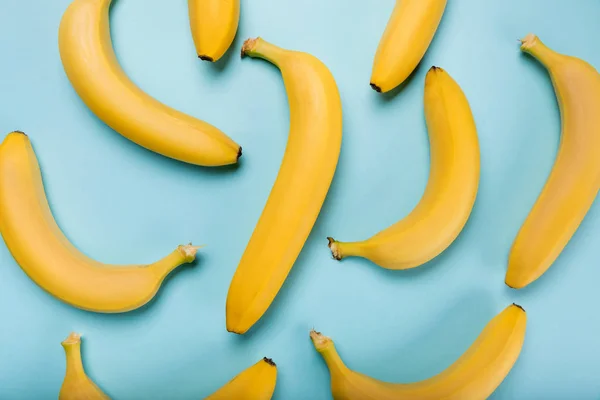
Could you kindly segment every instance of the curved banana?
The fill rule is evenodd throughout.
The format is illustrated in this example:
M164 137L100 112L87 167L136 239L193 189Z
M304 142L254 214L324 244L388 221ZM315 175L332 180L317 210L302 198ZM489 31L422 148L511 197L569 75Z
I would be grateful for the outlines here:
M59 51L65 71L74 88L84 102L94 114L112 128L130 140L148 149L168 157L189 163L205 166L218 166L236 163L241 154L241 147L214 126L173 109L161 103L144 92L129 79L119 65L111 43L109 17L109 8L112 0L75 0L68 8L62 18L59 31Z
M441 20L448 0L396 0L396 4L383 35L379 43L374 60L371 78L371 87L378 92L387 92L393 89L405 81L415 69L425 54L433 38Z
M365 257L385 269L407 269L419 266L440 254L457 238L469 217L477 195L480 166L480 155L476 127L468 101L458 84L443 70L433 66L426 76L424 97L426 122L429 134L431 164L428 183L425 192L418 205L402 220L365 241L345 243L328 238L333 257L339 260L349 256Z
M521 49L534 57L547 68L554 86L560 107L562 126L561 142L553 169L538 199L515 239L509 256L508 267L505 283L512 288L523 288L538 278L549 268L565 247L579 226L593 202L600 187L600 159L598 155L600 148L600 74L589 64L577 58L559 54L548 48L534 35L529 35L522 40Z
M278 175L267 202L230 285L226 308L227 331L241 334L246 332L266 311L280 289L303 246L317 218L335 172L341 146L342 132L342 110L340 97L335 80L325 65L312 55L300 52L284 50L259 38L246 41L241 54L265 59L276 65L281 71L288 96L290 108L290 127L288 143Z
M271 399L276 386L277 370L276 365L272 360L265 357L260 361L251 367L245 370L230 381L216 392L206 398L205 400L229 400L233 399L240 400L267 400Z
M240 14L240 0L188 0L188 5L190 20L190 24L193 38L198 56L202 60L214 62L220 59L231 45L235 37L238 26Z
M110 400L110 398L87 376L82 363L81 350L81 336L76 333L71 333L62 343L66 356L66 371L58 399L61 400Z
M409 400L475 400L488 398L501 383L508 374L519 356L525 338L526 322L526 314L520 306L511 305L491 320L468 350L454 363L444 371L426 380L407 384L397 384L380 381L350 369L344 363L338 354L332 340L313 330L310 335L315 347L325 360L330 372L332 393L335 400Z
M0 146L0 231L7 247L19 265L32 280L48 292L66 303L85 310L109 313L129 311L140 307L154 297L165 277L178 266L194 260L197 248L191 245L181 246L160 261L146 266L112 266L99 263L82 254L69 242L53 219L45 194L38 161L28 138L23 132L13 132L8 135Z

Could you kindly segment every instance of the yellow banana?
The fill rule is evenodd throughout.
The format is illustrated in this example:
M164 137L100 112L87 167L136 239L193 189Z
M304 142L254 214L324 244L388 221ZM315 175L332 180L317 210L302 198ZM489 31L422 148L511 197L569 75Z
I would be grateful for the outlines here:
M380 42L374 60L371 78L371 87L378 92L387 92L393 89L405 81L415 69L425 54L433 38L441 20L448 0L396 0L396 4Z
M275 363L266 357L256 364L240 373L229 382L210 396L206 397L206 400L267 400L271 399L276 386L277 370ZM72 332L62 343L66 356L66 374L59 395L59 400L111 400L87 375L83 367L81 353L81 335Z
M28 137L23 132L13 132L8 135L0 146L0 231L8 249L26 274L43 289L66 303L85 310L109 313L129 311L142 306L154 297L165 277L178 266L194 260L197 248L191 245L181 246L160 261L146 266L111 266L94 261L81 253L69 242L53 219L45 194L38 162Z
M220 59L231 45L235 37L238 27L240 12L240 0L188 0L190 23L193 38L198 56L202 60L214 62Z
M189 163L206 166L218 166L236 163L241 154L241 147L214 126L173 109L161 103L144 92L129 79L119 65L111 43L109 17L109 8L112 0L75 0L68 8L62 18L59 31L59 50L65 71L75 90L84 102L102 121L127 138L148 149L168 157Z
M600 188L600 160L598 153L600 146L600 74L589 64L577 58L559 54L545 46L536 35L529 35L522 40L521 49L536 58L549 72L559 103L562 122L561 142L553 169L538 199L515 239L509 257L505 283L512 288L523 288L541 276L557 258L572 237L590 208Z
M205 400L267 400L271 399L276 386L277 370L275 363L266 357L251 367L245 370L230 381L216 392L206 398Z
M358 256L366 258L384 268L391 269L406 269L416 267L434 258L446 249L458 236L469 217L477 195L480 166L480 155L476 127L468 101L458 84L442 69L433 66L426 76L424 100L426 121L429 133L431 164L428 183L423 196L411 213L402 220L365 241L345 243L328 238L333 257L339 260L348 256Z
M244 43L242 54L265 59L276 65L281 71L288 96L290 111L290 128L288 142L280 170L265 207L241 260L230 286L226 306L226 322L228 331L241 334L246 332L266 311L280 289L303 246L317 218L335 172L341 145L342 133L342 112L340 96L335 80L325 65L312 55L300 52L284 50L259 38L249 40Z
M332 340L313 330L310 335L315 347L324 359L330 372L332 393L335 400L409 400L475 400L488 398L501 383L508 374L519 356L525 338L526 322L526 314L520 306L511 305L491 320L468 350L454 363L444 371L426 380L407 384L397 384L380 381L350 369L344 363L338 354Z
M86 374L82 363L81 350L81 336L76 333L71 333L62 343L66 356L66 371L63 383L59 395L59 400L111 400Z

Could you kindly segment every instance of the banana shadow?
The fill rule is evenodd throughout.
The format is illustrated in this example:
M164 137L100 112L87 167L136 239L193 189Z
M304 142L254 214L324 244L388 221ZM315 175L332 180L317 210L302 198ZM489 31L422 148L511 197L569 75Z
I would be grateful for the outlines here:
M531 54L521 51L519 53L519 57L524 60L527 60L529 66L534 69L543 76L547 78L547 82L551 88L553 94L555 93L552 84L548 70L533 56ZM558 108L558 101L557 103L557 110Z
M109 6L109 13L111 13L115 10L113 9L118 9L118 7L120 7L121 0L112 0L111 4Z
M466 292L461 298L441 304L447 304L440 312L427 314L432 316L425 323L421 323L418 330L409 338L399 338L397 346L383 346L375 351L363 352L358 350L359 356L352 356L352 348L347 348L343 342L336 342L340 355L349 368L383 381L398 383L409 383L429 378L441 372L455 362L473 343L489 321L509 304L497 307L485 290L477 289ZM360 359L359 364L354 360Z

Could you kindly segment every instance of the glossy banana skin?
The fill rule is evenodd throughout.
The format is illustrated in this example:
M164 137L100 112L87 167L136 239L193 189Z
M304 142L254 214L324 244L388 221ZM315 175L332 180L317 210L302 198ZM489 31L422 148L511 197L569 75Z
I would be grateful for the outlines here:
M405 218L366 240L358 242L339 242L329 237L329 245L333 255L337 260L350 256L363 257L386 269L400 270L418 267L436 257L452 244L464 227L470 215L477 196L480 172L480 153L476 125L467 99L460 87L447 72L440 68L432 67L426 76L424 98L425 114L429 135L431 165L428 183L424 194L418 204Z
M235 37L238 28L240 13L240 0L188 0L188 5L191 30L197 53L199 58L205 61L216 62L223 56L231 45Z
M277 368L275 364L271 359L264 358L251 367L245 370L235 377L216 392L206 398L205 400L270 400L275 390L277 375Z
M547 69L552 81L560 108L562 123L561 141L555 163L547 182L514 241L509 257L505 283L512 288L523 288L541 276L555 261L578 228L594 201L600 187L600 75L593 66L580 59L560 54L546 47L536 35L528 35L522 42L521 49L534 57Z
M279 172L267 202L232 280L227 298L226 313L227 330L242 334L257 322L268 308L283 284L310 233L320 211L336 169L342 141L342 108L339 92L335 81L327 67L314 56L300 52L284 50L259 38L247 41L244 45L243 53L251 57L263 58L275 64L281 71L288 96L290 111L290 129L288 142Z
M96 116L116 131L132 141L150 150L168 157L192 164L207 166L218 166L236 163L241 154L241 147L218 129L211 125L167 106L145 93L130 80L120 66L113 49L110 35L109 8L112 0L74 0L63 15L59 30L59 47L61 59L66 73L73 87L83 101Z
M374 60L371 78L371 87L378 92L388 92L403 83L415 69L425 54L433 38L442 18L448 0L396 0L396 4L378 46Z
M13 132L6 137L0 146L0 232L8 249L25 273L38 285L54 296L71 305L85 310L106 313L124 312L139 308L153 298L167 275L178 266L194 260L197 248L191 245L181 246L160 261L149 265L121 266L106 265L87 257L74 247L58 227L52 215L46 198L39 166L28 136L21 132Z
M526 314L520 306L511 305L490 321L470 348L454 363L444 371L428 379L419 382L404 384L383 382L350 369L344 363L337 352L331 339L315 331L311 332L311 338L316 349L323 357L330 371L332 396L336 400L482 400L489 397L509 373L518 357L524 342L526 326Z

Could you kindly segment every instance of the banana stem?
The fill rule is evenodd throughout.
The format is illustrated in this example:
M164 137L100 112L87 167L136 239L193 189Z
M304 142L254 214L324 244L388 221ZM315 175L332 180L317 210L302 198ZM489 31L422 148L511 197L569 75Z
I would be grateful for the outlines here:
M555 64L560 58L559 54L546 46L537 36L533 34L528 34L525 38L521 39L521 50L533 56L542 64L548 69L550 69L550 66Z
M76 333L72 333L61 343L64 349L66 356L66 374L73 376L85 376L81 355L81 336Z
M152 269L160 279L163 279L176 268L185 263L190 263L194 261L198 250L204 246L193 246L191 243L187 245L181 245L175 250L167 256L156 262L147 266L147 268Z
M328 245L332 253L333 258L339 261L346 257L361 256L361 243L355 242L339 242L330 237L328 237L329 244Z
M333 342L329 337L323 335L319 332L312 330L310 334L311 339L316 350L320 353L332 374L334 371L341 372L347 370L347 368L337 352L337 351Z
M278 62L287 50L285 50L266 41L259 37L254 39L249 39L244 42L241 53L242 57L247 56L254 58L261 58L266 60L278 66Z

